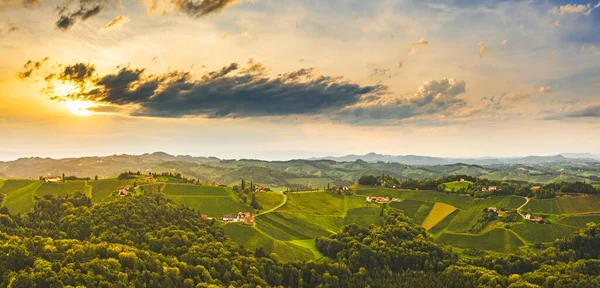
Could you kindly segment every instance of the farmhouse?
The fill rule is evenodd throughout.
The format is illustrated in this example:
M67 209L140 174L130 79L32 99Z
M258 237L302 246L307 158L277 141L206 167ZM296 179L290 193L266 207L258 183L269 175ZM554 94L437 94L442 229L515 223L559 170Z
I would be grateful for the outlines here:
M129 193L131 189L131 186L129 185L128 185L124 186L124 187L120 189L118 195L122 197L127 196Z
M534 190L538 190L542 187L540 186L532 186L531 189Z
M223 221L228 222L237 222L238 218L238 215L234 214L227 214L223 215Z
M394 202L400 202L403 200L400 198L392 198L391 201Z
M531 215L532 214L528 213L525 215L525 219L530 220L531 219Z
M534 217L530 219L531 222L538 223L544 223L544 221L542 217Z
M245 224L251 224L254 222L252 216L250 212L240 212L236 214L227 214L223 215L223 221L228 222L242 222Z
M488 189L488 191L496 191L497 189L497 187L495 186L489 186Z
M462 178L461 177L459 182L463 182L466 181Z
M482 187L482 191L487 191L487 188L486 187Z
M208 218L209 218L207 214L201 214L201 218L204 220L208 220Z
M219 186L222 184L220 182L216 182L216 181L211 184L214 186Z
M390 201L390 198L386 196L387 197L377 196L370 196L365 198L367 202L378 203L385 203Z
M46 182L54 182L52 183L60 182L62 180L61 176L47 176L42 179Z
M498 212L498 209L495 207L489 207L486 209L493 211L494 212Z
M258 192L263 191L264 188L262 186L256 185L255 188L255 192Z

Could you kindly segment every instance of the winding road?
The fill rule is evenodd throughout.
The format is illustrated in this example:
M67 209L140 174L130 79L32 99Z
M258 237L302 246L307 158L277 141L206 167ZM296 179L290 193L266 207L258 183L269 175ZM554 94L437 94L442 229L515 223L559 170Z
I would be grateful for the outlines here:
M256 216L261 215L267 214L272 212L286 204L288 198L286 194L282 192L277 192L284 196L282 203L275 207L266 211L264 211L256 215Z
M530 199L527 197L518 196L526 199L526 202L524 204L517 208L517 213L524 219L526 218L525 215L524 216L521 212L521 209L529 203Z

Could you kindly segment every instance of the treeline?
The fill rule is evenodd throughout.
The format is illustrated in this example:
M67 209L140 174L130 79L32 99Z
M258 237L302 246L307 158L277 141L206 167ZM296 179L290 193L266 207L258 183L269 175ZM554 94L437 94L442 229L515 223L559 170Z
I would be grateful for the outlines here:
M186 183L191 183L196 184L200 181L195 179L185 177L180 173L162 172L164 173L155 173L149 172L148 174L144 174L139 171L136 172L128 171L126 172L121 172L117 178L119 180L129 180L136 179L142 176L148 176L157 179L160 177L165 177L172 178L180 180L179 182Z
M462 260L447 246L436 243L423 228L413 223L398 210L388 210L385 225L360 228L355 225L347 226L341 233L316 239L316 246L327 258L322 260L284 263L277 261L277 255L266 255L263 249L248 251L226 237L219 224L212 220L204 220L193 210L172 202L159 193L150 192L137 197L118 198L111 202L92 205L90 198L79 192L60 199L50 194L37 199L33 211L23 215L12 215L3 207L0 212L0 287L61 287L65 286L112 287L366 287L505 287L528 287L533 284L555 287L596 287L600 286L598 251L600 235L598 226L592 226L570 238L557 241L556 245L543 251L539 256L485 256L485 260Z
M561 194L600 194L600 189L590 184L581 182L559 182L544 184L535 184L522 181L506 181L492 180L464 175L454 175L433 179L398 179L384 174L379 176L365 175L360 178L358 183L362 185L377 186L400 189L423 190L436 190L442 192L447 192L461 194L468 194L473 197L477 197L482 198L494 195L514 195L530 197L542 199L554 197ZM448 187L447 182L462 181L468 184L458 189Z

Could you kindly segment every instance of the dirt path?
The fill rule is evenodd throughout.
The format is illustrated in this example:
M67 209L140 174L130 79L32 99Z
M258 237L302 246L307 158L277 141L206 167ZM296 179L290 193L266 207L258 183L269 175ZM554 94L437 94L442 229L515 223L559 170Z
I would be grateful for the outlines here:
M526 218L525 215L522 214L521 209L529 203L530 199L527 197L521 197L526 199L526 202L524 204L517 208L517 211L520 216L524 219Z
M257 214L257 216L260 215L262 215L270 213L281 207L287 203L287 200L288 198L286 194L282 192L278 192L283 195L284 199L283 199L282 203L281 203L277 206L269 210L261 212L262 213Z

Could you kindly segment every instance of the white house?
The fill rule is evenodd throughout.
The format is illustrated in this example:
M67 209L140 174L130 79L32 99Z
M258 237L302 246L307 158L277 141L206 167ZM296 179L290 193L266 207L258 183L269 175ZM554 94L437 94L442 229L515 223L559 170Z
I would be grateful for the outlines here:
M46 182L55 182L53 183L60 182L62 180L61 176L47 176L42 179Z
M530 220L531 219L531 215L532 214L528 213L525 215L525 219Z

